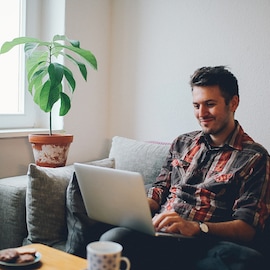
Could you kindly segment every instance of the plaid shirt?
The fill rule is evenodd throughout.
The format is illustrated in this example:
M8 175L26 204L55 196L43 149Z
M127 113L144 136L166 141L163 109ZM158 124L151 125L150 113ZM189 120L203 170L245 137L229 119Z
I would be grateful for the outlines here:
M266 150L260 145L256 143L247 135L236 120L236 127L230 137L222 147L212 147L209 142L209 138L202 131L198 131L182 135L175 139L171 146L170 150L164 165L152 188L148 192L148 196L158 202L161 207L159 212L168 211L175 211L181 216L189 220L219 222L237 219L242 220L255 227L262 229L270 212L270 157Z

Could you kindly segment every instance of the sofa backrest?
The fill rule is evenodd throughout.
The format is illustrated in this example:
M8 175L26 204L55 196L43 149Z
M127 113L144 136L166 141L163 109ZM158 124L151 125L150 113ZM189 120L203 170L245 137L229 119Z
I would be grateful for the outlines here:
M118 169L133 171L141 173L144 179L145 185L152 184L155 180L158 175L163 164L164 163L170 147L170 143L147 142L135 140L118 136L113 137L109 157L115 159L115 168Z

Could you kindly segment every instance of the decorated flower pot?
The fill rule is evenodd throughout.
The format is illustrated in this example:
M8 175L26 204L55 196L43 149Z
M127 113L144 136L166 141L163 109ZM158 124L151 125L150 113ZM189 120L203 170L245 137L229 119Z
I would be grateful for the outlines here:
M62 167L66 165L66 162L70 145L73 140L73 135L67 134L55 134L51 135L45 134L29 134L29 141L32 145L33 153L36 164L43 167Z

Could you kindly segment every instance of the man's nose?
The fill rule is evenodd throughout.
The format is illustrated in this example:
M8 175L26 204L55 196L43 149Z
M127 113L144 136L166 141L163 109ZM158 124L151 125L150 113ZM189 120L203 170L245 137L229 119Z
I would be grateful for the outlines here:
M199 117L204 117L208 114L208 110L206 106L202 105L199 107L198 113Z

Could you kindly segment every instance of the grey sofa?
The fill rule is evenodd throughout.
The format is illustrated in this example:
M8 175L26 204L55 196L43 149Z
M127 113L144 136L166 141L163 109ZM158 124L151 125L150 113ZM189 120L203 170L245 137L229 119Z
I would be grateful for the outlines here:
M99 224L88 218L82 201L76 180L73 165L60 168L50 168L40 167L34 164L29 164L28 175L0 179L0 249L19 246L36 242L45 244L80 256L85 256L78 248L84 249L88 241L95 240ZM110 167L120 169L140 172L143 175L146 186L150 185L156 178L168 152L169 148L169 144L163 144L159 143L138 141L122 137L117 136L113 138L108 158L102 160L87 162L94 165Z

